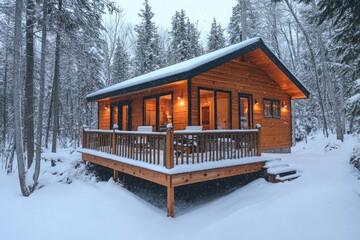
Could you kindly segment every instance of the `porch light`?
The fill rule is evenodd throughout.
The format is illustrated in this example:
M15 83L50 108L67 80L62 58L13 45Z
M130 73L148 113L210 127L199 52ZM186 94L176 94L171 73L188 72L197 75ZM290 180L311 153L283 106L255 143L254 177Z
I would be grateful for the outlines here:
M108 109L108 105L104 105L106 106L103 108L107 110Z
M288 106L284 100L282 103L282 107L285 108L289 107Z
M259 103L257 99L255 99L254 102L257 106Z

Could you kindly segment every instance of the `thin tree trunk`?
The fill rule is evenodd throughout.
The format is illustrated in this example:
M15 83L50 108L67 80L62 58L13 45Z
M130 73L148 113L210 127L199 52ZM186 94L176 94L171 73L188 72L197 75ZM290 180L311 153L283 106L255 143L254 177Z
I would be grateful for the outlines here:
M56 37L55 58L54 74L53 85L53 125L52 146L52 152L56 153L57 145L57 139L59 127L59 92L60 70L60 42L61 38L59 33L57 33ZM62 0L58 1L59 10L61 13L62 9Z
M288 0L284 0L290 12L294 18L298 25L304 36L309 49L311 61L313 65L314 70L314 74L316 82L317 92L318 90L319 103L323 120L323 131L325 136L328 137L328 127L324 106L324 100L321 93L320 80L317 71L318 69L316 61L314 52L310 42L310 39L306 31L300 22L296 14L293 9Z
M321 63L323 71L322 70L323 75L323 79L327 86L330 94L330 100L332 104L334 110L333 114L335 119L336 131L337 139L343 141L343 133L341 121L341 115L340 111L339 102L337 98L336 99L335 87L334 89L335 82L334 78L330 75L330 68L328 64L328 59L325 54L325 48L322 37L321 32L321 26L315 26L314 30L315 30L317 37L317 41L320 54ZM316 4L314 0L312 0L312 8L314 16L318 15L317 14L317 8Z
M41 48L41 52L40 75L40 94L39 99L38 122L37 129L38 129L36 138L37 142L36 149L36 157L35 170L33 178L35 185L37 184L40 172L41 153L42 139L43 117L44 107L45 85L45 74L46 58L47 36L47 0L43 0L43 14L42 29L42 33L41 41L42 43Z
M21 92L20 81L21 81L19 68L20 64L20 53L21 33L22 7L23 3L22 0L16 0L15 19L14 35L13 58L13 70L14 92L13 96L14 104L14 117L15 139L16 153L17 157L18 171L20 186L21 191L24 196L29 196L31 192L26 184L25 173L25 167L23 153L22 140L22 136L21 105Z
M49 111L48 111L49 113L47 119L46 135L45 138L45 145L46 149L48 149L48 145L50 130L52 114L53 104L53 92L52 90L50 101L49 107Z
M60 36L58 32L56 38L55 59L54 77L53 82L53 121L52 142L52 152L56 152L57 146L58 125L59 111L58 113L59 105L58 91L59 85L59 77L60 71L59 73L60 55Z
M33 0L27 0L26 15L26 60L25 97L25 103L24 107L25 111L24 119L25 117L24 126L25 133L24 139L26 143L27 155L27 167L30 168L32 164L34 156L34 31L34 4Z
M243 41L247 39L248 38L248 34L247 17L247 7L246 0L240 0L241 2L241 24L242 30L241 41Z

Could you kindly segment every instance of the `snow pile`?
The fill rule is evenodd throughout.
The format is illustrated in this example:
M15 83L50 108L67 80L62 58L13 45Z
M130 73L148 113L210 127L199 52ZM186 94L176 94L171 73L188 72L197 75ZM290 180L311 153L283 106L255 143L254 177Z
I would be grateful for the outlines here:
M210 198L212 188L224 189L229 184L225 181L218 182L218 186L211 181L200 188L204 191L199 193L196 187L188 186L175 188L175 208L176 218L166 218L166 188L158 186L162 190L162 194L156 196L161 206L156 206L137 194L129 191L113 181L99 182L86 173L84 164L80 163L80 154L69 150L60 151L56 156L43 154L47 161L42 166L40 182L47 186L36 190L29 198L21 197L17 174L7 175L0 173L0 219L1 239L11 240L16 239L40 240L87 239L110 239L116 237L123 239L233 239L242 239L317 240L321 239L334 240L357 240L360 235L360 183L353 168L349 163L350 154L357 142L355 137L345 136L345 143L340 143L338 148L327 152L323 151L329 143L337 143L334 137L329 140L317 134L306 144L302 142L292 149L292 154L264 154L273 158L281 158L283 162L290 164L301 171L302 176L294 181L274 184L266 182L262 177L244 186L234 185L223 195ZM59 158L55 167L51 168L51 158ZM152 189L144 187L141 191L145 194ZM71 179L71 184L65 184L67 179Z
M88 172L86 168L86 164L81 159L81 154L71 147L66 149L59 149L56 154L48 151L42 154L41 173L39 180L39 188L40 188L46 185L52 184L57 182L70 184L74 179L78 179L84 181L96 181L96 177ZM52 168L52 162L56 164Z
M355 145L351 154L350 160L350 164L354 165L354 167L356 167L360 172L360 143L356 145Z

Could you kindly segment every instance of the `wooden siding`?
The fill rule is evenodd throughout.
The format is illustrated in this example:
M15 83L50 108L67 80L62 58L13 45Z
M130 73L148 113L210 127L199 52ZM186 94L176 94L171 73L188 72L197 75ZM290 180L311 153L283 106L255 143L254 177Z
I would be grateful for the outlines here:
M247 55L243 57L238 58L210 70L193 78L191 82L191 100L192 104L191 111L191 117L192 125L199 125L199 115L198 88L204 88L231 91L232 129L239 129L239 114L238 93L252 94L254 102L258 102L258 104L253 103L253 122L255 127L258 123L262 125L262 149L268 149L291 148L291 133L292 129L291 112L291 96L286 92L280 88L279 84L259 67L253 63L254 58ZM138 126L143 125L143 99L144 97L167 92L173 92L174 111L173 120L175 130L183 130L188 124L188 95L187 80L177 82L154 88L104 100L99 102L99 129L110 129L110 103L128 100L132 101L132 130L137 130ZM263 99L272 99L280 101L281 118L264 118L263 113ZM288 108L281 107L284 102ZM177 98L182 96L182 100ZM183 101L183 106L180 102Z
M174 102L173 111L173 122L175 130L180 130L184 129L187 125L188 121L188 117L187 88L187 81L180 81L178 82L169 84L162 86L124 95L120 97L116 97L99 102L99 129L110 129L110 107L109 107L111 103L129 100L131 101L132 109L132 129L133 131L137 130L137 127L143 125L143 98L145 97L163 93L168 92L173 92L173 104ZM182 97L182 99L178 99L178 97Z
M262 149L287 148L291 148L291 116L290 105L291 96L281 89L277 83L258 67L242 59L236 59L231 61L197 76L192 79L192 121L193 125L199 124L198 112L199 108L198 103L198 88L206 88L231 91L232 129L239 129L239 118L238 93L252 94L254 103L256 99L258 103L253 105L253 121L255 126L258 123L262 125ZM281 112L281 119L271 118L264 118L263 113L263 99L269 99L280 100L280 105L284 102L288 105L287 109L280 106Z

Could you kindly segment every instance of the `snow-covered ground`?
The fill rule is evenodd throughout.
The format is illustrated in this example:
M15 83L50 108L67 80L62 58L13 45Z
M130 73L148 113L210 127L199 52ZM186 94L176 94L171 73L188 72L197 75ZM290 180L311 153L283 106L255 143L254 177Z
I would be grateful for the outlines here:
M84 164L78 164L80 153L69 154L69 150L62 150L58 155L61 161L54 168L50 168L50 162L43 162L39 188L28 198L22 197L19 188L17 174L7 175L0 171L0 239L8 240L15 239L62 239L209 239L302 239L353 240L360 239L360 174L348 164L350 152L355 143L355 138L347 137L344 144L317 136L307 144L301 143L293 148L291 154L268 154L268 156L281 157L283 161L295 167L301 172L302 176L294 181L274 184L258 179L244 186L230 189L220 197L203 196L206 201L202 201L202 195L191 195L198 200L184 208L177 207L176 218L166 218L166 208L154 206L142 196L148 191L142 189L141 194L136 194L111 181L105 182L96 182L93 175L85 175ZM330 140L331 144L327 151L323 150ZM182 205L182 202L174 202L176 206ZM338 150L330 147L337 145ZM155 194L149 190L149 195ZM208 194L214 194L213 190ZM159 198L164 199L163 194Z

